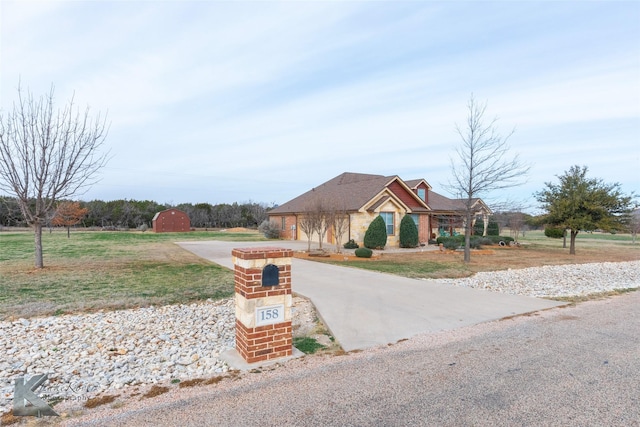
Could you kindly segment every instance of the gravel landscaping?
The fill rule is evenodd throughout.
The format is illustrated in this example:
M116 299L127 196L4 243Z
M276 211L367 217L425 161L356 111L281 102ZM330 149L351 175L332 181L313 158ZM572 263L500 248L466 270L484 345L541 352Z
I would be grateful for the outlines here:
M134 385L144 385L211 376L228 371L228 366L217 357L220 352L234 345L235 333L234 303L232 299L216 302L210 301L198 304L143 308L127 310L13 320L0 322L0 404L0 413L10 411L12 403L14 379L19 376L48 372L50 380L40 391L49 398L78 399ZM640 287L640 261L629 262L552 266L479 273L470 278L437 280L448 284L537 297L552 297L584 295L622 289ZM313 323L313 317L308 310L298 310L298 317L294 322Z
M640 261L617 263L612 262L568 265L556 265L490 272L480 272L470 277L461 279L438 279L437 281L459 286L483 289L517 295L545 298L581 296L611 291L619 289L640 288Z

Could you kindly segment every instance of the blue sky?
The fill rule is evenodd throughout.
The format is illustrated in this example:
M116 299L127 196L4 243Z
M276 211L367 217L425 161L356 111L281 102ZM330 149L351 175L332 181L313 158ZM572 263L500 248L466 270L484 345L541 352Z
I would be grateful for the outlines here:
M40 96L54 84L58 102L66 102L74 93L77 104L108 115L110 130L106 143L112 158L101 174L101 180L79 199L149 199L164 203L249 201L280 204L345 171L426 179L436 191L449 196L444 187L451 177L450 161L460 140L454 126L464 123L469 95L487 103L487 119L497 117L501 134L515 129L510 149L532 165L526 185L484 196L491 204L507 199L530 209L536 206L531 195L574 165L587 165L591 176L622 184L623 191L640 193L640 2L555 2L317 1L313 2L121 1L1 1L0 6L0 106L4 111L15 100L18 81Z

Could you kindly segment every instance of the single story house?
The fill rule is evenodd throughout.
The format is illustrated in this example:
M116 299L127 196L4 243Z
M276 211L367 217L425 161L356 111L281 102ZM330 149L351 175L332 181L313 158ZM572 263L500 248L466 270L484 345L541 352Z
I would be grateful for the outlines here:
M388 237L387 245L391 247L399 247L399 226L403 215L410 215L417 225L420 242L426 244L428 240L439 235L453 234L463 226L464 200L458 199L450 199L435 192L425 179L403 180L397 176L387 176L346 172L267 212L270 221L280 225L280 238L295 240L307 240L307 236L301 228L301 220L320 208L341 213L347 220L347 226L339 240L343 243L351 239L362 246L365 233L370 223L379 215L386 221ZM476 199L474 202L475 216L484 216L486 225L491 211L481 199ZM327 243L336 244L335 230L329 228L324 239ZM314 235L311 240L318 241L318 236Z

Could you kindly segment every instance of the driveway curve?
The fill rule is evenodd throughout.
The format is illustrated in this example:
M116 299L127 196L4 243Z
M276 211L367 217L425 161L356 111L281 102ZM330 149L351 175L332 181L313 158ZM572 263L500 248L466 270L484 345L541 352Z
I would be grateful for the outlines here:
M292 291L308 298L313 302L321 318L345 351L364 349L396 342L423 333L446 331L512 316L553 308L565 304L560 302L452 286L437 281L406 278L388 274L297 259L292 260ZM198 241L177 243L182 248L220 265L233 269L231 254L232 248L266 246L266 242L242 242ZM269 246L276 246L294 250L306 250L306 242L283 241L277 244L268 243Z

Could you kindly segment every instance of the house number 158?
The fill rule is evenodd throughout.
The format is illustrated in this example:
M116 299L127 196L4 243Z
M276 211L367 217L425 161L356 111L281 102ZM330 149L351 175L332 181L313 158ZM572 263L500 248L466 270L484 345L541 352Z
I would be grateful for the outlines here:
M260 307L256 308L256 326L260 326L265 325L279 323L284 321L284 306L282 303L281 305L269 306Z

